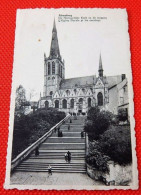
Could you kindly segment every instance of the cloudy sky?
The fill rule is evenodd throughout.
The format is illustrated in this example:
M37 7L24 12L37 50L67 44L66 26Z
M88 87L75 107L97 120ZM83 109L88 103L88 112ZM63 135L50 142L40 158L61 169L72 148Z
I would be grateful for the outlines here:
M62 57L65 61L66 78L85 76L98 74L99 57L101 53L104 71L104 75L116 75L125 73L129 79L131 74L129 44L128 27L126 11L118 9L57 9L28 9L26 10L18 10L16 25L14 64L14 74L13 78L16 87L21 83L27 91L27 92L34 89L37 93L36 98L38 100L40 92L43 94L44 73L44 52L47 56L49 55L52 33L53 21L55 17L58 36L60 51ZM103 17L107 18L100 21L96 21L64 22L59 22L58 19L59 14L63 15L68 14L72 15L74 17Z

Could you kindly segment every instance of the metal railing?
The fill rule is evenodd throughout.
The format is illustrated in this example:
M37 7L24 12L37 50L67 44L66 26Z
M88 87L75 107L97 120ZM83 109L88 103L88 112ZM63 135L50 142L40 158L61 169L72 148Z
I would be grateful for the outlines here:
M46 133L40 138L30 146L27 148L22 152L14 159L12 160L11 165L11 171L13 171L15 167L16 167L28 156L42 143L50 136L51 136L54 130L62 125L66 120L70 118L71 115L69 113L67 116L54 126Z

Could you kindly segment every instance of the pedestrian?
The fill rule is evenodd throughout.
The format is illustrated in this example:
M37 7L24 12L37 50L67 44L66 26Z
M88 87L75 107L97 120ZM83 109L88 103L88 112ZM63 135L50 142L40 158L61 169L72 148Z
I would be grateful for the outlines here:
M68 126L68 130L70 130L70 123Z
M58 137L60 137L60 130L58 130Z
M48 172L51 176L52 174L52 168L49 164L48 168Z
M60 137L63 137L63 134L61 130L60 133Z
M59 130L58 133L58 137L63 137L63 135L62 131Z
M84 138L84 131L81 131L81 138Z
M35 150L35 156L39 156L39 149L38 146Z
M71 155L70 151L67 152L68 157L68 161L70 164L71 159Z
M66 152L64 156L65 156L65 160L67 163L68 160L68 156Z

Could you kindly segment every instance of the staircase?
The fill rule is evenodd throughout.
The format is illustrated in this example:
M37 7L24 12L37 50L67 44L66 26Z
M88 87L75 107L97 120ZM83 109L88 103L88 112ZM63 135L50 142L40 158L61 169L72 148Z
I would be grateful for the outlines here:
M44 143L41 144L39 148L39 156L35 156L34 152L30 155L28 159L24 160L15 170L16 171L29 172L48 172L48 168L49 164L52 168L52 172L69 173L84 173L86 172L85 159L85 138L81 138L81 132L83 129L84 123L84 119L86 119L82 116L79 116L76 121L73 117L71 117L72 123L70 123L70 119L64 124L60 127L60 129L63 133L63 137L58 137L58 133L53 133L51 137L47 138ZM72 155L71 161L70 163L66 162L64 157L65 153L69 150L71 153L71 157ZM70 130L68 130L68 125L70 125Z

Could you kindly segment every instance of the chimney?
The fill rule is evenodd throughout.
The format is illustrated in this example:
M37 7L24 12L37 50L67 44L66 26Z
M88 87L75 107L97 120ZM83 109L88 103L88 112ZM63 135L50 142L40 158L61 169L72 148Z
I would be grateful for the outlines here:
M126 78L126 75L124 74L121 75L122 81Z

